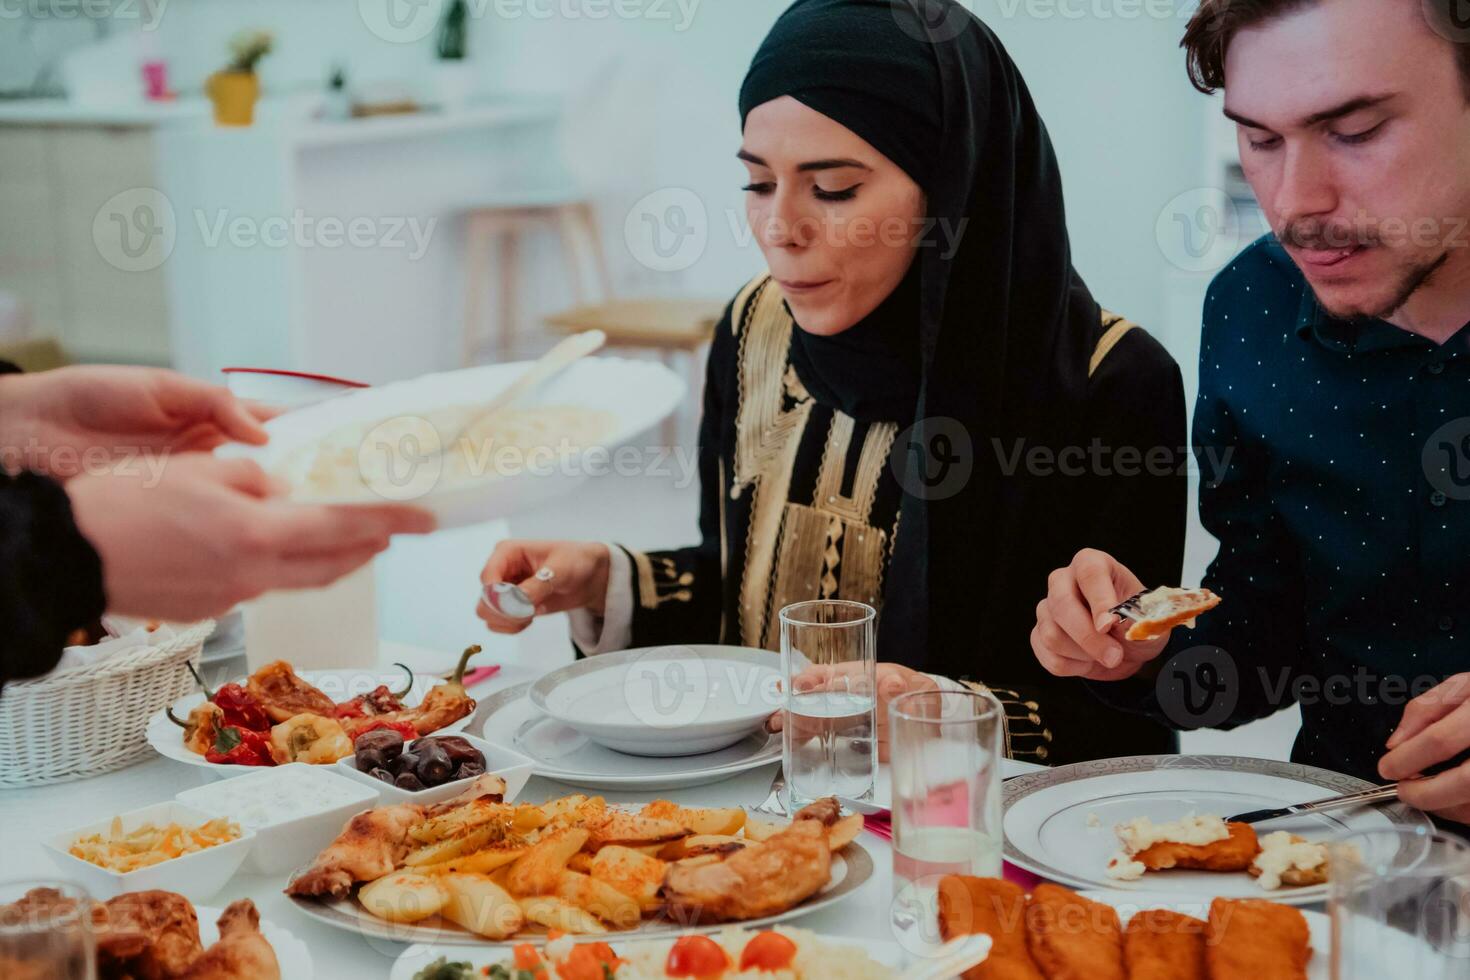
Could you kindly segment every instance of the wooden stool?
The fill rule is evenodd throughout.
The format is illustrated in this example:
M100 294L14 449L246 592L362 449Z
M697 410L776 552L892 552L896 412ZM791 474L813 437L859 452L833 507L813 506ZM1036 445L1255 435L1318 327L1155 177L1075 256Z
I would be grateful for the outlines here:
M608 300L597 304L583 305L546 318L546 323L555 331L569 334L598 328L606 333L608 347L656 350L670 367L678 371L677 358L684 357L691 396L697 399L703 385L703 349L712 337L725 305L725 300L632 298ZM664 421L663 436L670 446L677 440L677 414Z
M491 267L492 253L498 243L499 311L495 341L502 361L511 357L521 314L520 289L521 272L520 263L521 237L527 231L550 228L558 233L566 263L566 276L578 305L591 300L584 284L583 270L590 264L600 296L609 295L610 279L592 204L566 187L543 192L517 195L471 208L466 215L466 272L465 317L462 342L462 362L465 367L474 364L487 339L483 329L483 293L481 277Z

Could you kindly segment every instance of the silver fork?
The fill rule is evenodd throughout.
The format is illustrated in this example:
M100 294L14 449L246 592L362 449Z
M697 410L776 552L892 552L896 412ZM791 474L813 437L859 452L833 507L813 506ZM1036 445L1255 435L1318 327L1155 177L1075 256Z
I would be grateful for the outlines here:
M788 811L781 801L781 793L785 786L784 771L779 766L772 781L768 796L762 803L753 808L754 812L762 813L767 815L783 817L788 815Z

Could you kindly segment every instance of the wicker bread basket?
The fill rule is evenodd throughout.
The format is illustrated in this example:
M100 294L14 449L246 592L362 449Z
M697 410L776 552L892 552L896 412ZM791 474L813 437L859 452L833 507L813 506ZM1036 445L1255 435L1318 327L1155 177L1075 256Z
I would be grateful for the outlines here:
M178 627L174 636L159 643L110 656L93 665L66 668L37 679L6 684L0 695L0 789L77 780L123 768L152 752L145 738L149 717L197 687L185 667L186 661L198 665L203 644L215 627L212 620Z

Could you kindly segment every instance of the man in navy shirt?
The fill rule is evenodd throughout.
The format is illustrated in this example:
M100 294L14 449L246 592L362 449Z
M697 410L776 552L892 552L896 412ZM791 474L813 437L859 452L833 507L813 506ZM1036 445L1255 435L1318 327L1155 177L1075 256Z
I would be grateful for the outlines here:
M1129 642L1109 608L1149 585L1106 554L1086 550L1052 576L1031 640L1037 657L1053 674L1086 677L1104 701L1141 707L1180 727L1232 727L1299 702L1304 722L1292 758L1369 779L1404 780L1402 799L1451 820L1470 823L1470 764L1458 765L1470 742L1470 612L1470 23L1455 20L1457 0L1204 0L1185 36L1192 78L1204 91L1225 88L1225 113L1237 123L1243 169L1275 232L1247 248L1217 277L1206 296L1194 441L1201 468L1200 518L1221 544L1204 583L1223 599L1194 629L1153 641Z

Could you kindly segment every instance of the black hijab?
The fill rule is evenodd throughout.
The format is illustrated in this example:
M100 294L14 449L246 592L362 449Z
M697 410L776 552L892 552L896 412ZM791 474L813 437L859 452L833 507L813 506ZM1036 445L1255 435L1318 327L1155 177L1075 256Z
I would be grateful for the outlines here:
M895 444L893 463L904 493L880 626L880 656L917 668L969 676L986 663L985 647L1003 635L1010 647L1018 616L1028 631L1035 613L1004 600L1009 593L1032 594L1036 583L1013 581L1056 556L1026 562L1026 550L1047 533L1038 529L1033 481L1023 473L1006 474L1000 449L1023 437L1029 446L1071 444L1087 387L1088 358L1101 331L1099 308L1071 265L1059 171L1050 141L1017 69L993 33L954 0L798 0L778 20L753 61L741 93L742 120L757 105L788 94L852 130L911 175L926 193L930 226L914 261L906 312L879 306L884 324L907 319L913 351L912 409L898 417L915 421ZM848 403L864 400L854 390L872 384L872 371L858 369L841 337L817 338L797 330L792 352Z

